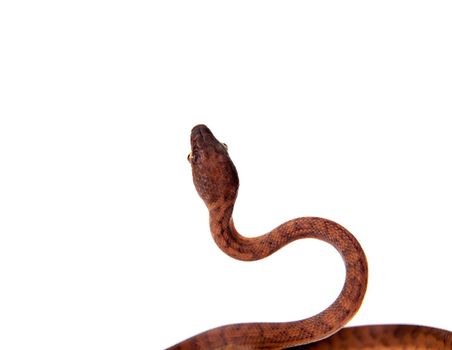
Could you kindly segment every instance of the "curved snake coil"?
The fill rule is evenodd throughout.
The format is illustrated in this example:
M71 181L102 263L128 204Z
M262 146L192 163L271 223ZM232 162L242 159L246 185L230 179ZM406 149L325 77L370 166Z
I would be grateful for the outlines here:
M239 181L236 169L228 154L227 146L217 140L210 130L204 125L197 125L191 131L191 152L188 158L192 167L193 181L197 191L207 206L209 213L211 233L217 245L228 255L239 260L248 261L263 259L294 240L305 238L317 238L334 246L342 256L346 270L345 283L338 297L328 308L316 315L306 319L292 322L268 323L247 323L226 325L203 332L169 348L168 350L211 350L228 349L235 350L268 349L314 349L318 350L337 349L452 349L452 333L444 330L419 326L397 325L385 325L354 327L341 329L357 312L363 300L367 286L368 270L365 254L356 238L342 226L330 220L314 217L303 217L291 220L277 227L264 235L252 238L244 237L237 232L232 219L233 210L238 191Z

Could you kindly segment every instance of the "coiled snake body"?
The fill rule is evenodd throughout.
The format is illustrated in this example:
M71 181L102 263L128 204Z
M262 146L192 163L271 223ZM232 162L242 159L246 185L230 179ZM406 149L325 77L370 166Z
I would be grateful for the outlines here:
M267 257L292 241L303 238L317 238L334 246L341 255L345 264L346 274L344 286L338 297L328 308L316 315L303 320L277 323L247 323L226 325L203 332L169 348L168 350L190 350L201 349L205 350L228 349L240 350L263 349L283 349L287 348L306 349L452 349L452 333L444 330L418 326L388 325L353 327L340 330L357 312L363 300L367 285L368 271L366 257L359 243L353 235L337 223L326 219L314 217L303 217L291 220L261 236L250 238L240 235L235 228L232 216L239 185L238 173L228 154L227 146L217 140L210 130L204 125L197 125L191 130L191 152L188 158L192 167L193 181L197 191L209 210L210 228L214 240L223 252L236 259L247 261L257 260Z

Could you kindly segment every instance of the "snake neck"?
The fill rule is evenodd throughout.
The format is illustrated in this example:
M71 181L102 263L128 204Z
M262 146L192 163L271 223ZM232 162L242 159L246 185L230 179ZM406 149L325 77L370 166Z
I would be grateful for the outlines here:
M257 248L259 237L252 238L244 237L236 230L232 216L234 207L234 202L225 202L218 205L211 206L209 210L210 230L213 238L219 248L229 256L238 260L247 261L262 259L265 256L260 256Z

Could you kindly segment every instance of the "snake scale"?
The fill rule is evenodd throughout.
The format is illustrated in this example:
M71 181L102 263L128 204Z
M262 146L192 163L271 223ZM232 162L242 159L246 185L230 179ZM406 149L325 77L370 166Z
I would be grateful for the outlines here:
M217 140L208 127L204 125L197 125L191 131L191 153L187 156L192 168L193 181L198 193L208 208L211 233L216 243L223 252L236 259L246 261L258 260L267 257L292 241L304 238L314 238L327 242L336 248L343 258L346 270L345 282L339 296L328 308L316 315L299 321L272 323L241 323L222 326L200 333L167 349L170 350L215 350L288 349L309 349L316 350L339 349L447 349L452 350L452 333L445 330L421 326L399 325L379 325L342 328L354 315L359 309L366 291L368 275L368 267L365 254L356 238L346 229L333 221L316 217L303 217L291 220L260 236L251 238L242 236L235 228L232 216L239 185L237 170L229 156L227 146Z

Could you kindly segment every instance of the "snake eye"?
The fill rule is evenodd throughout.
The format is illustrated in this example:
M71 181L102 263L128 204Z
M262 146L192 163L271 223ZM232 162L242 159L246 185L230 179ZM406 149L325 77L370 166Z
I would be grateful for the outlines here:
M187 160L191 163L196 163L198 160L199 156L196 154L198 153L190 152L187 157Z
M222 143L222 144L227 151L228 149L228 147L226 143Z

